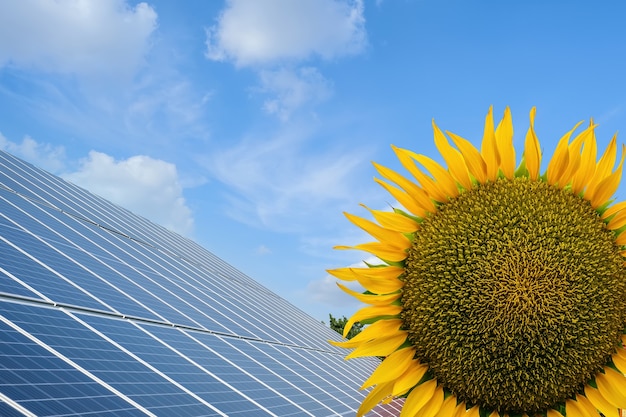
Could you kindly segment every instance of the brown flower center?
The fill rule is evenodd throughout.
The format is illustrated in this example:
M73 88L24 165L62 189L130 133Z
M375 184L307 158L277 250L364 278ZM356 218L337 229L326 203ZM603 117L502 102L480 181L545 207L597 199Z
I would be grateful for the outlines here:
M447 203L420 225L406 263L402 318L418 357L429 365L430 369L444 387L469 404L478 404L484 409L510 413L539 412L559 404L579 391L586 382L607 363L626 324L626 275L614 236L588 202L566 190L526 178L504 179L478 186Z

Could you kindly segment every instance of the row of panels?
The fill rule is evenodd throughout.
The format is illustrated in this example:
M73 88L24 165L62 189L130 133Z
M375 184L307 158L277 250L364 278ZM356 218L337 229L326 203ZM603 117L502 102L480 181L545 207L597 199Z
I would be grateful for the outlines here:
M4 416L239 416L322 416L353 415L365 395L357 387L379 363L378 359L343 361L344 351L328 344L327 339L340 340L339 335L191 241L150 222L84 190L0 151L0 414ZM396 416L399 412L398 402L375 408L372 416Z
M354 387L356 381L362 381L377 363L373 360L361 360L348 364L341 355L308 349L254 341L167 326L149 324L37 305L0 301L0 392L25 409L39 416L96 414L122 416L152 415L201 416L320 416L353 415L363 397ZM379 407L372 415L395 415L397 411L392 404L385 408Z
M224 271L229 278L239 280L263 291L268 291L249 277L213 256L207 258L205 250L194 242L134 214L129 211L49 173L33 166L5 152L0 151L0 186L18 193L44 205L59 209L74 216L99 225L104 228L146 243L170 253L211 268Z
M279 297L265 289L261 291L214 268L187 261L179 257L171 256L156 248L136 241L24 198L18 194L0 189L0 255L4 261L0 270L0 281L8 283L2 291L65 304L74 304L82 307L115 312L120 314L260 339L337 351L324 340L337 337L330 330L323 339L312 337L304 329L313 325L314 320ZM258 311L269 311L285 319L278 325L259 318ZM293 333L285 333L284 328L293 328ZM25 289L23 282L28 282L29 290ZM212 256L206 251L205 257Z

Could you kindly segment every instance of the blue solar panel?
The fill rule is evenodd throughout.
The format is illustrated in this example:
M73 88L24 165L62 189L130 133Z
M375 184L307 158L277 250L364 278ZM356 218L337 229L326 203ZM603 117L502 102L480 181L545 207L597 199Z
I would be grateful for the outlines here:
M0 152L0 365L0 416L77 416L81 415L116 416L321 416L354 415L365 394L357 386L377 364L375 359L343 360L344 351L328 344L327 339L340 340L340 336L231 266L194 243L82 189L34 167L4 152ZM395 402L372 410L371 416L397 416L400 407Z
M25 335L4 322L0 322L0 354L2 358L0 362L0 392L19 406L39 416L65 415L80 416L89 413L114 416L135 416L144 415L137 408L72 366ZM0 403L0 415L5 416L24 414L6 403ZM16 307L16 304L2 303L3 313ZM36 315L41 315L41 309L37 309Z

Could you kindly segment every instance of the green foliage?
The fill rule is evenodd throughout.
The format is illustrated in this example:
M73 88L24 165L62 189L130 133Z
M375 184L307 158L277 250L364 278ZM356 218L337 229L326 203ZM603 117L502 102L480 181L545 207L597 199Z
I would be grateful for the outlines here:
M349 319L344 316L340 318L336 318L331 314L329 314L330 328L341 334L343 334L344 329ZM347 335L347 339L350 339L360 333L364 325L361 323L357 322L353 324L353 325Z

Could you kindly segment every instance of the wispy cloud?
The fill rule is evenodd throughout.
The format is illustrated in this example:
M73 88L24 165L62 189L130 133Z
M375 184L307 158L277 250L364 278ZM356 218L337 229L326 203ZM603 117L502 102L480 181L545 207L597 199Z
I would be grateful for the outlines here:
M308 230L312 229L319 214L327 210L329 205L338 203L352 196L351 177L357 169L365 165L365 149L343 152L338 148L312 152L309 133L284 128L280 133L270 137L249 137L230 148L223 149L207 156L203 163L216 179L228 186L228 193L225 198L229 205L227 212L238 220L246 223L255 224L281 231Z
M146 52L150 45L149 39L157 24L157 14L147 3L140 3L131 8L122 0L102 0L91 2L70 0L50 1L24 0L19 2L0 2L0 66L9 65L46 72L73 73L88 76L94 75L129 76L139 67Z
M269 98L263 102L263 109L285 121L289 119L292 113L308 104L314 104L324 100L332 94L332 84L314 66L302 64L314 59L328 60L361 53L367 44L362 0L262 0L256 1L230 0L218 18L216 24L206 30L206 56L209 60L231 62L238 67L248 67L258 72L260 84L257 90L264 92Z
M275 70L263 70L260 74L261 85L259 91L268 93L271 97L264 101L263 109L268 113L277 115L282 121L287 121L295 110L304 106L309 103L316 104L325 100L332 95L332 86L330 82L322 76L320 72L315 68L311 67L304 67L297 70L282 68Z
M12 4L0 1L0 70L5 81L0 86L0 95L9 97L19 111L49 126L60 126L82 143L88 142L107 146L124 147L130 144L134 145L132 152L147 152L153 149L179 150L183 141L205 141L209 135L205 107L211 96L211 91L191 81L191 77L179 70L177 57L188 52L172 48L158 32L157 12L145 2L132 5L128 0L106 0L88 1L66 0L48 1L26 0ZM75 148L68 149L69 153L76 152Z

